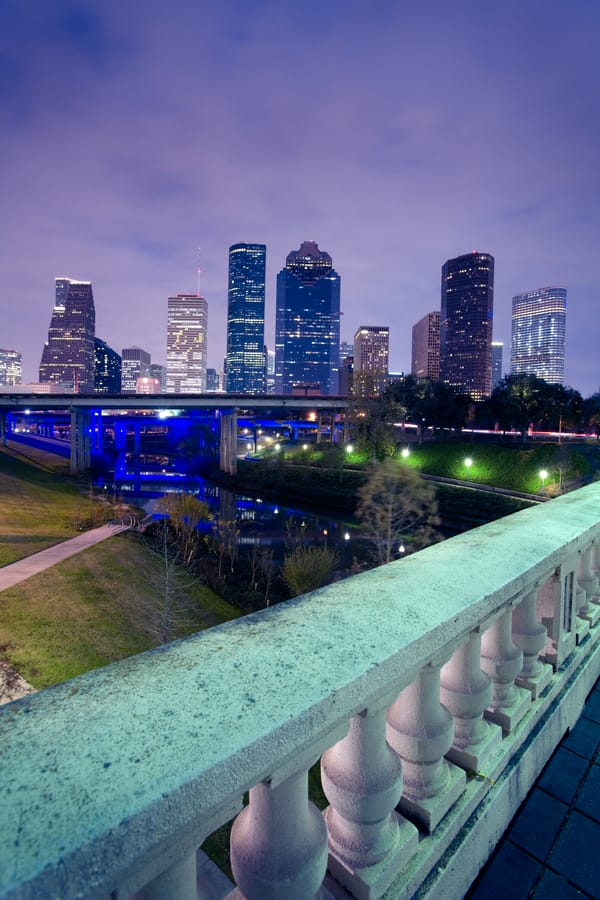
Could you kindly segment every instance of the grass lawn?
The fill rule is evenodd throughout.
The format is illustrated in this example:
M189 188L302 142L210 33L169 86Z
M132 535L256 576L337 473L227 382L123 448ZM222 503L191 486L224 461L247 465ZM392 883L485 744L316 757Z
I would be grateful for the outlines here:
M600 466L600 448L596 442L584 444L533 443L509 445L463 440L450 442L435 441L409 445L410 455L405 461L409 465L425 473L505 488L528 493L539 494L541 489L540 470L546 470L545 491L550 497L560 493L561 481L563 489L576 486L580 478L592 479ZM468 468L464 461L471 458L471 464Z
M147 650L159 643L151 624L153 611L160 593L161 560L148 551L135 534L123 533L81 553L74 557L0 593L0 645L9 645L4 657L36 688L46 687L121 658ZM186 587L186 622L172 635L173 639L239 616L240 612L203 585L191 581Z
M2 448L0 454L0 565L6 565L77 534L76 523L91 501L82 494L82 487L21 454ZM59 459L58 463L61 468L64 462Z

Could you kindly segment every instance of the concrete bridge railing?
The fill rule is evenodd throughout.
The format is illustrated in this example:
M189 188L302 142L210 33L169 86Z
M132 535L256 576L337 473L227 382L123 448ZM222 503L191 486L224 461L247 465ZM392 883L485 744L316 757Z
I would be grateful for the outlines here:
M565 731L574 724L600 670L598 570L600 562L600 483L458 536L405 559L330 586L290 602L97 671L8 705L0 714L0 895L4 898L189 898L222 896L264 898L462 896ZM235 817L231 838L231 863L236 883L217 891L205 881L197 850L208 834ZM308 800L307 772L320 757L322 786L330 804L323 814Z

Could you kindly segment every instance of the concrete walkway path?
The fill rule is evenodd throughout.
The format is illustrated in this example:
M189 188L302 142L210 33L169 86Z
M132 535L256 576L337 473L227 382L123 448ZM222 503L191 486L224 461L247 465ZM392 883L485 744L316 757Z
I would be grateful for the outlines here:
M132 527L134 519L127 516L125 520L106 524L82 533L70 539L0 568L0 591L5 590L22 581L104 540Z

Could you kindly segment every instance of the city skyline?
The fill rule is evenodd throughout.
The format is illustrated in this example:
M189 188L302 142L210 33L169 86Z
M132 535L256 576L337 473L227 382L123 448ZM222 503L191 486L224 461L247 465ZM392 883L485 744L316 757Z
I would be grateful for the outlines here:
M341 340L349 341L366 318L390 327L390 370L410 370L412 325L439 303L439 270L444 260L481 248L496 257L494 339L510 345L511 297L546 284L562 284L570 294L564 382L588 396L600 387L591 319L599 290L594 248L599 227L597 154L599 75L594 56L600 9L584 1L548 7L532 0L482 9L470 3L410 9L391 3L307 3L300 18L290 6L258 0L249 18L242 4L228 0L212 8L182 0L170 5L154 0L145 6L143 18L113 1L90 0L84 11L63 0L35 9L8 0L0 11L0 45L5 65L1 107L0 189L9 214L0 222L2 346L23 353L23 380L34 382L48 325L54 278L64 273L94 283L98 335L111 346L143 345L157 363L165 363L166 296L199 291L207 299L209 314L208 366L220 368L226 351L227 247L240 241L266 243L266 344L273 347L276 276L290 248L313 239L332 254L343 282ZM158 61L175 54L178 66L161 66ZM557 48L549 67L548 47Z

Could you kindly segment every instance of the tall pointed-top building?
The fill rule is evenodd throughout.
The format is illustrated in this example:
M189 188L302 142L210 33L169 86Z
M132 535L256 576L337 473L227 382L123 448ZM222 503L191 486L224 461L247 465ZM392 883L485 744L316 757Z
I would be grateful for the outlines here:
M229 248L227 340L226 365L226 391L234 393L264 393L266 388L266 364L264 338L266 245L262 244L237 243Z
M491 350L493 313L494 259L490 254L474 252L447 261L442 268L441 310L440 317L440 379L457 390L478 400L491 394Z
M564 367L567 295L566 288L546 287L514 296L512 302L511 365L511 374L532 374L552 384L562 384L564 380Z
M288 254L285 267L277 276L275 370L275 392L285 394L297 393L331 395L338 394L340 327L340 277L332 266L332 258L312 241L305 241L299 249Z
M39 382L44 383L50 382L65 385L66 390L72 390L76 393L92 393L94 389L95 363L95 310L91 282L78 281L67 278L56 278L55 283L55 302L48 334L48 340L44 347L39 370Z
M168 298L167 349L167 393L203 393L206 389L207 347L206 348L208 307L206 299L198 294L180 294Z

